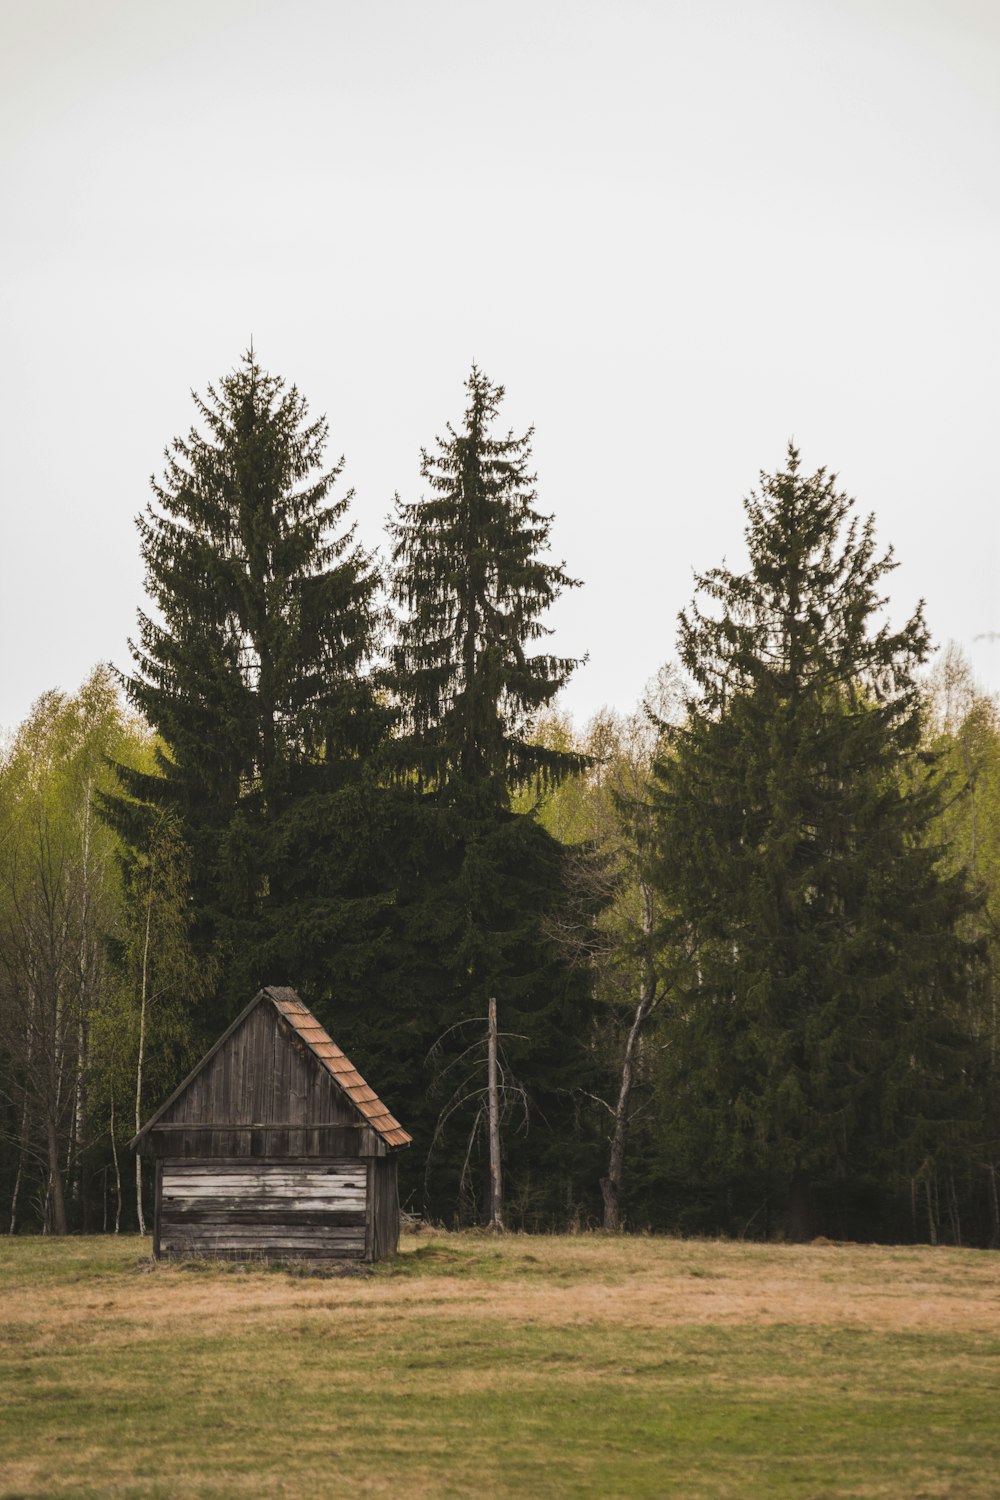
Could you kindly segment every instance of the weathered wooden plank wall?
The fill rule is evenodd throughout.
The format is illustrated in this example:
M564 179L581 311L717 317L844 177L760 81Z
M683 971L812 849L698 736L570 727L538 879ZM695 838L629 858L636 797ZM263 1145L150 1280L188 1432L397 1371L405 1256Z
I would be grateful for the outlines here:
M150 1132L150 1153L169 1159L298 1156L384 1154L385 1147L359 1119L357 1112L287 1023L267 1004L255 1008Z
M364 1258L366 1249L365 1234L367 1171L364 1162L266 1161L241 1159L196 1163L187 1159L160 1163L159 1254L168 1259L199 1255L332 1258Z
M399 1210L397 1162L394 1156L373 1160L371 1165L372 1225L371 1258L378 1260L392 1256L398 1247L400 1218Z

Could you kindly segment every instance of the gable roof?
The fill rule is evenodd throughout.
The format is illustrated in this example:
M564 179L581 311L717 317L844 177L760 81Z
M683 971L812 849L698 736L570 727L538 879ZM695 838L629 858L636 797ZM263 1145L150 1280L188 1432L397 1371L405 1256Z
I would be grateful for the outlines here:
M362 1117L365 1123L378 1134L387 1146L396 1147L410 1144L412 1139L361 1076L293 989L286 987L267 986L259 991L176 1089L129 1143L134 1149L179 1098L256 1006L266 1000L271 1003Z

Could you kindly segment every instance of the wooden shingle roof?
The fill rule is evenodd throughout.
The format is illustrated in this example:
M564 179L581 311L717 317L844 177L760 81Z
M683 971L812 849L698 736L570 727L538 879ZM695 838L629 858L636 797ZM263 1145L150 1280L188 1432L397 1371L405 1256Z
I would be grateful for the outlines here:
M389 1148L409 1145L413 1139L386 1107L292 988L268 986L259 991L183 1081L147 1122L129 1144L135 1148L180 1098L209 1062L259 1004L269 1001L362 1118ZM197 1123L192 1123L192 1130L198 1129Z

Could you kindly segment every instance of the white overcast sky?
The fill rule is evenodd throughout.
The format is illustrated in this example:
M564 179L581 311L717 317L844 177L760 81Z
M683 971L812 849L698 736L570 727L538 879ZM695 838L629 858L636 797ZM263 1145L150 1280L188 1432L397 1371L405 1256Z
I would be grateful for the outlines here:
M393 493L420 495L419 450L463 411L462 383L473 360L507 388L506 419L518 431L533 423L541 506L554 513L553 551L584 584L553 611L557 650L588 657L563 699L581 721L604 703L629 711L675 643L676 613L691 597L693 571L742 558L743 496L796 439L805 466L833 468L900 559L890 587L897 619L924 596L935 640L959 642L986 688L1000 689L1000 640L974 639L1000 630L997 426L1000 348L1000 12L997 0L350 0L0 0L0 505L0 725L15 726L45 688L74 689L100 659L123 666L143 585L134 524L165 444L193 420L190 394L235 365L251 337L264 366L294 382L332 427L332 456L345 453L361 539L377 547Z

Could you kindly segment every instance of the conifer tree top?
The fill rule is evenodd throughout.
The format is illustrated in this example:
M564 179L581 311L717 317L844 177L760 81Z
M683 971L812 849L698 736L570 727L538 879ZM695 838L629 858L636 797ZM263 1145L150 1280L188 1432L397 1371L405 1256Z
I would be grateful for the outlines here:
M552 517L538 511L534 474L530 472L532 429L520 437L492 431L505 392L474 366L466 383L468 402L460 430L448 424L434 451L422 451L421 472L430 492L420 501L397 501L392 523L393 597L404 613L394 654L395 686L408 718L404 752L426 786L491 786L505 803L512 787L540 778L557 778L580 765L579 758L528 743L531 718L552 701L578 662L529 648L550 633L540 618L564 588L577 586L561 565L546 561Z
M899 695L912 707L916 701L915 668L926 659L930 644L921 602L910 619L896 631L884 617L883 579L896 567L891 548L879 557L872 514L859 523L852 498L837 489L837 477L822 468L809 477L801 474L798 450L789 442L786 467L775 474L760 473L760 488L744 500L749 567L741 574L723 565L696 576L699 599L680 615L680 655L707 708L717 712L735 693L755 691L766 679L779 696L799 692L808 685L821 691L863 691L877 701Z
M352 732L341 706L345 681L354 678L376 645L379 620L372 603L378 580L371 559L354 542L354 526L342 526L354 491L329 498L344 461L324 469L327 420L312 420L298 388L263 370L251 349L236 368L202 396L192 393L203 426L168 446L163 481L151 480L154 498L137 522L149 593L159 618L140 611L135 675L126 683L131 698L168 742L173 756L213 780L223 766L238 766L242 781L277 773L283 762L329 748L331 736L347 742Z

